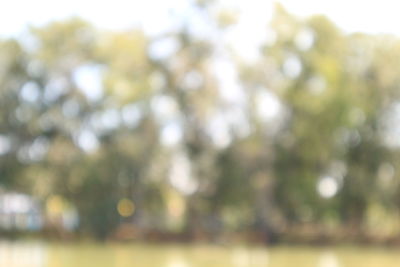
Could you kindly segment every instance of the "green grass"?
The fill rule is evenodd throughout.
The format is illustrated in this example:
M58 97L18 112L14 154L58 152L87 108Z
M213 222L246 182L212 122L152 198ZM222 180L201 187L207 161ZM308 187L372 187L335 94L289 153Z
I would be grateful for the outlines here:
M397 267L400 261L400 253L394 248L389 249L368 247L313 247L295 246L261 247L202 245L167 244L159 245L155 244L109 243L72 243L64 244L60 243L30 242L19 242L1 241L0 246L0 267L20 267L24 266L37 267L148 267L243 267L251 266L260 267L350 267Z

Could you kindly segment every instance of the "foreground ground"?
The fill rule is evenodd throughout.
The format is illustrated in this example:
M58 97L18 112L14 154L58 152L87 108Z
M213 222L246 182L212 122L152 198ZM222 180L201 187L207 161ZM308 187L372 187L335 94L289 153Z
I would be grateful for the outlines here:
M300 267L351 267L355 266L370 267L397 267L400 260L398 249L378 247L354 247L350 246L328 247L280 246L270 248L266 247L191 245L163 244L165 245L129 243L49 243L37 241L4 241L0 241L0 267L20 267L24 266L37 267L65 267L69 266L80 267L123 267L127 266L150 267L198 267L202 266L215 267L219 266L234 267L248 266L279 267L293 266Z

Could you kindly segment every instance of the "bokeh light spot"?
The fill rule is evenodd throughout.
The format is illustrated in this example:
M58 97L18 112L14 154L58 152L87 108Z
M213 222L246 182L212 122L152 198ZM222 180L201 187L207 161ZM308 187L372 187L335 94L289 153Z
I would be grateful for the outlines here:
M135 209L135 205L134 204L131 200L124 198L119 201L117 207L118 213L123 217L128 217L132 215L133 215Z

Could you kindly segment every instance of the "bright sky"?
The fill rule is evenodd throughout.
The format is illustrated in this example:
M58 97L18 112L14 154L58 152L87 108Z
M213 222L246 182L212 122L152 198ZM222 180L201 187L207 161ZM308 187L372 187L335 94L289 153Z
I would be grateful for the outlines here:
M28 24L40 25L51 20L56 20L75 15L83 17L102 27L111 28L124 28L134 25L141 25L148 31L154 34L174 24L169 14L174 13L184 15L188 0L111 0L66 0L62 1L42 0L29 1L25 0L3 1L0 10L0 35L17 35ZM318 13L325 14L333 20L342 28L347 31L361 31L373 33L381 32L392 33L400 35L400 17L398 13L400 2L392 0L300 0L280 0L290 12L303 16ZM227 5L238 5L248 18L252 18L253 22L258 24L269 16L273 0L221 0Z
M331 18L337 25L348 32L359 31L371 33L390 33L400 35L400 27L399 29L400 18L398 11L400 6L400 2L391 0L337 0L333 1L329 0L280 0L290 11L299 15L309 15L319 13L324 14Z

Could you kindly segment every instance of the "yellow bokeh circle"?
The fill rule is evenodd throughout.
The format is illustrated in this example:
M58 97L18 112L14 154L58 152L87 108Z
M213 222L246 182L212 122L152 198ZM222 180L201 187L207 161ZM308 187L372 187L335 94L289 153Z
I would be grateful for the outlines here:
M133 202L130 199L124 198L118 201L117 208L119 214L124 217L127 217L132 216L135 210L135 206Z

